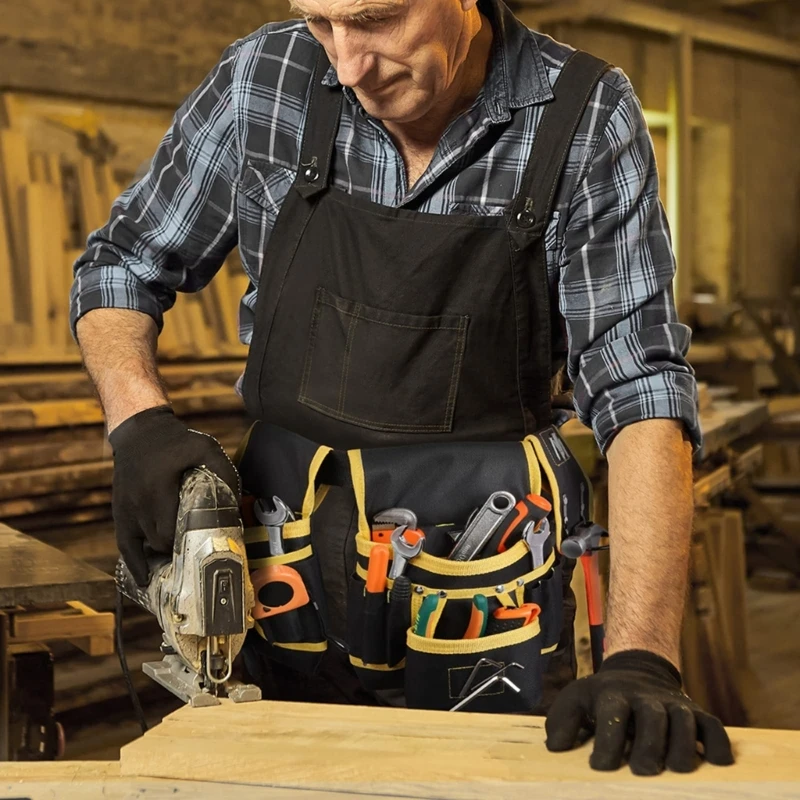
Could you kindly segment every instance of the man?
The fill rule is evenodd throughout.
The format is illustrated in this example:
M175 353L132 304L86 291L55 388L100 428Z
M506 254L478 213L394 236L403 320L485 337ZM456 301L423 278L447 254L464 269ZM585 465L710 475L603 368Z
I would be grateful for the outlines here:
M148 579L143 547L169 552L180 476L187 467L204 462L238 489L238 475L213 439L187 430L172 414L154 362L157 334L177 291L197 291L209 281L237 243L252 285L241 305L241 337L251 350L241 390L251 413L333 447L364 447L426 440L515 438L549 422L550 376L565 356L578 416L593 428L609 463L612 554L606 661L598 674L569 684L554 701L547 718L548 748L571 749L585 727L597 736L590 764L598 770L618 769L631 737L630 765L637 774L693 770L699 740L709 761L724 765L733 761L725 729L680 691L679 641L692 517L692 448L700 445L694 376L685 358L691 332L677 322L671 291L674 266L652 147L640 106L625 75L620 70L597 72L576 132L550 129L568 158L547 219L533 201L552 159L531 150L548 106L558 111L577 99L567 76L573 50L522 26L500 0L295 0L303 20L268 26L231 46L201 86L185 101L144 179L123 195L75 268L71 319L89 371L103 402L115 458L114 507L120 550L141 584ZM450 377L429 365L441 354L424 339L404 347L401 332L422 329L451 330L456 367ZM341 334L353 393L325 374L326 349ZM359 319L379 320L392 335L384 341L358 342L352 328Z

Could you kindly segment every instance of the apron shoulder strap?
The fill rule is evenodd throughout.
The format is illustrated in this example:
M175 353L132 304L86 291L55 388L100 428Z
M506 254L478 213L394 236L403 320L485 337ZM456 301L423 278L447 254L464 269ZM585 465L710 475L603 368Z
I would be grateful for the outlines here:
M295 188L307 200L327 188L332 157L339 126L343 96L342 88L325 86L322 81L331 65L324 50L320 45L318 57L311 80L312 88L307 115L298 171L295 182Z
M554 87L555 100L545 109L537 131L518 195L513 205L508 227L513 249L526 255L533 308L531 314L536 326L525 345L520 365L520 382L525 404L525 424L527 433L532 433L550 424L552 411L552 393L557 393L552 345L556 339L553 328L558 322L548 277L544 234L553 214L557 191L575 135L600 78L610 68L609 64L582 51L576 51L564 66Z
M564 66L554 86L555 99L546 107L538 129L521 185L521 189L513 208L512 223L530 234L542 235L553 213L557 189L576 133L591 97L601 77L611 66L606 62L582 51L576 51Z

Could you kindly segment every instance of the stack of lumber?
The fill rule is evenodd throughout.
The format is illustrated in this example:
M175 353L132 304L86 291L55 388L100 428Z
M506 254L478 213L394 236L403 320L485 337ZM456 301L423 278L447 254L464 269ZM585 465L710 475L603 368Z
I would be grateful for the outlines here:
M114 552L110 511L112 467L111 454L105 433L102 411L86 374L73 366L45 371L0 373L0 519L14 528L29 533L103 569L113 566ZM161 371L177 414L193 427L215 435L229 452L234 451L247 427L242 402L232 388L243 369L244 361L233 360L225 362L163 364Z
M80 357L68 327L69 301L73 264L83 251L89 234L105 224L113 203L141 167L152 156L172 117L168 112L0 92L0 364L75 363ZM160 354L167 359L219 357L241 357L245 351L238 341L237 306L249 283L237 257L231 257L208 288L197 294L181 294L168 316L160 342Z

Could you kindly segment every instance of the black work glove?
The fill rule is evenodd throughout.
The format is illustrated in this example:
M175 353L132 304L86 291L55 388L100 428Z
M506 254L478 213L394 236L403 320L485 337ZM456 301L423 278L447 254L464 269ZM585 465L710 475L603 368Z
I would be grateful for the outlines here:
M706 761L718 765L731 765L734 761L729 739L721 722L701 708L682 692L682 680L679 671L668 661L648 651L632 650L617 653L606 659L596 674L577 680L566 686L556 698L546 718L547 749L554 752L569 750L577 743L582 729L595 733L595 741L589 765L595 770L608 771L620 769L628 740L632 740L629 761L632 772L638 775L657 775L666 767L675 772L691 772L697 764L697 741L703 744Z
M114 457L112 492L112 507L118 549L139 586L147 586L149 579L147 557L155 553L170 554L174 542L180 490L185 472L192 468L204 466L225 482L240 499L240 484L238 472L217 440L212 436L191 430L176 417L170 406L159 406L135 414L112 431L109 437Z

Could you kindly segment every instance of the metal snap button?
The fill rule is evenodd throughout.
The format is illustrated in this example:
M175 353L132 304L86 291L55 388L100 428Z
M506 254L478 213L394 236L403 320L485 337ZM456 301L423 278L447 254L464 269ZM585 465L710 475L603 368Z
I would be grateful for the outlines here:
M308 182L313 183L317 181L319 177L319 173L317 169L313 167L310 167L305 170L304 175L305 178Z
M517 215L517 221L520 227L525 228L530 228L534 226L536 220L534 216L523 211Z
M536 222L534 211L534 202L532 198L526 198L524 209L517 214L516 218L518 225L522 228L530 228L534 226Z

